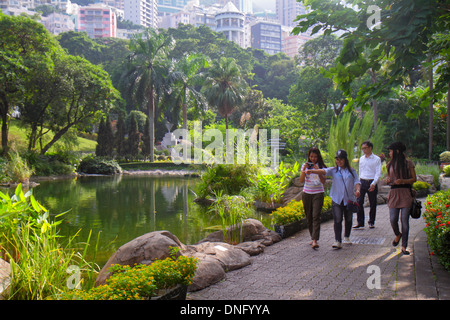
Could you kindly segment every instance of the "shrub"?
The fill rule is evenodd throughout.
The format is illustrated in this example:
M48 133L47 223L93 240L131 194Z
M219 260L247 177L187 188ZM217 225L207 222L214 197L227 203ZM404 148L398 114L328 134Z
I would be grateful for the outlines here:
M441 153L439 157L440 157L440 161L443 162L450 162L450 151L445 151Z
M272 214L272 223L275 225L283 225L291 223L305 218L305 213L302 201L291 200L286 206L276 209ZM331 209L331 204L332 202L331 197L327 196L324 199L324 203L322 208L322 212L325 212Z
M243 189L251 186L251 179L256 176L256 166L246 164L246 165L219 164L210 167L201 175L201 181L198 185L196 191L199 198L213 197L216 192L222 192L229 195L237 195Z
M88 291L78 290L67 294L62 297L64 299L89 300L145 300L157 295L159 289L164 289L173 287L179 284L187 286L192 283L198 260L192 257L188 257L181 255L175 258L173 253L177 250L173 250L171 256L163 260L157 260L149 265L144 265L140 264L133 267L126 265L114 265L109 268L112 274L107 280L105 284L94 288Z
M413 185L413 189L416 190L424 190L428 189L431 185L429 183L422 181L416 181Z
M441 191L427 197L427 202L425 206L425 212L423 215L426 225L425 230L428 236L428 242L433 254L437 255L441 264L448 270L450 270L450 190Z
M450 165L446 165L448 166L444 166L443 170L444 174L444 176L449 177L450 177Z
M67 270L69 266L77 266L80 271L87 271L87 278L84 284L89 284L93 282L94 265L85 261L83 255L71 248L73 238L68 239L67 247L62 247L59 242L58 226L62 221L51 221L47 210L35 200L30 191L24 194L20 183L15 191L14 195L0 193L0 254L10 263L11 271L11 279L7 298L19 300L40 300L67 290Z
M114 160L110 160L100 157L87 156L83 159L78 167L78 171L83 173L90 174L101 174L110 175L117 174L122 172L122 170L118 163Z

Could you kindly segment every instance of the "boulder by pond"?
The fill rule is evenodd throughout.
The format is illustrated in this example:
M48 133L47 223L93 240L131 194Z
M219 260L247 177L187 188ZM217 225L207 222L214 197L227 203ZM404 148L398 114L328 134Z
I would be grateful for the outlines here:
M263 252L265 247L281 240L281 237L276 233L264 227L260 221L253 219L246 219L242 227L243 242L233 245L223 242L223 235L222 231L216 232L210 235L205 239L194 245L186 245L180 242L177 237L168 231L157 231L148 233L134 239L120 247L110 258L100 272L96 280L95 285L99 285L104 284L109 275L108 268L114 264L128 265L132 266L136 264L150 264L156 260L164 259L170 256L170 247L180 247L179 253L186 256L198 258L199 260L193 282L188 289L190 291L196 291L211 285L224 279L226 272L244 267L251 264L251 256L259 254Z

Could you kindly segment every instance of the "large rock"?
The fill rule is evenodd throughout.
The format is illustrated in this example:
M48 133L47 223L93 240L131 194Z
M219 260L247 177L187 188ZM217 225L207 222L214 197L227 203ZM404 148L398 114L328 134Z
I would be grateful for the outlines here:
M246 219L242 225L232 226L227 231L228 238L230 238L232 233L239 232L241 236L241 242L258 241L264 245L268 246L281 240L281 237L275 232L271 230L266 228L259 220L253 219ZM205 239L201 240L198 244L205 242L224 242L223 231L217 231L208 235ZM241 228L242 226L242 230L238 230Z
M154 260L164 259L170 256L170 247L180 247L179 254L197 258L199 260L193 282L188 289L190 291L200 290L221 280L225 277L226 272L244 267L251 263L250 257L263 252L265 247L281 240L281 237L273 231L266 228L260 221L253 219L247 219L242 226L242 234L244 242L234 245L223 242L223 235L222 231L212 233L205 239L194 245L185 245L181 243L177 237L167 231L157 231L146 234L135 239L121 246L111 257L100 272L95 284L99 285L103 284L110 274L107 269L114 264L128 265L132 266L136 264L151 264Z
M439 176L440 190L444 191L450 189L450 177L447 177L443 174L442 174Z
M170 256L170 247L178 247L183 248L184 246L177 237L168 231L157 231L148 233L136 238L120 247L110 258L100 272L96 280L95 285L103 284L110 274L108 271L109 267L114 264L127 265L132 266L136 264L150 264L154 261L164 259Z

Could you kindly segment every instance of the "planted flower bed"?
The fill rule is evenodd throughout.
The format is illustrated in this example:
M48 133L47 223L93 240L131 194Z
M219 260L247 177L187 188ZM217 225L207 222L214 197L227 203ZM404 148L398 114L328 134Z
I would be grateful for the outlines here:
M423 217L426 223L425 231L428 237L428 242L433 254L437 255L439 261L446 269L450 271L450 190L441 191L427 197L427 201L425 206L425 210Z
M87 291L77 290L66 294L62 299L85 300L182 300L186 298L187 286L192 283L195 274L197 259L181 255L175 258L173 253L172 256L163 260L157 260L149 265L144 265L140 264L135 266L121 265L114 265L109 269L112 273L104 285L97 286Z
M302 201L291 200L286 206L276 209L272 214L272 223L274 226L274 230L279 233L282 238L286 238L294 234L303 229L307 228L307 223L304 209ZM324 200L324 204L322 208L322 213L321 220L324 221L328 220L332 217L331 214L331 198L327 195Z

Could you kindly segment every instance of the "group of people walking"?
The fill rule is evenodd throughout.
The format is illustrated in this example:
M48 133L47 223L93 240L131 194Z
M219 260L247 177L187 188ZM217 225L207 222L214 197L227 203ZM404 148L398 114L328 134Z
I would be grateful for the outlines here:
M332 212L334 223L335 240L331 247L338 249L342 248L342 243L351 243L350 238L351 230L365 227L364 201L367 193L370 207L368 224L369 228L374 228L375 224L377 204L378 184L381 178L381 158L373 153L373 145L370 141L366 141L361 144L361 148L364 154L359 158L359 176L355 169L351 167L346 151L341 149L337 151L335 158L335 166L327 168L324 162L320 150L314 147L308 151L308 160L301 168L300 180L304 185L302 198L311 238L311 247L316 250L319 246L321 212L324 201L324 186L327 176L332 178L330 194L332 201ZM395 236L392 242L392 246L397 246L402 239L401 250L403 254L410 254L407 250L409 230L409 219L410 211L413 200L412 185L416 180L416 175L413 162L405 158L406 146L400 142L395 142L388 147L390 160L387 164L387 173L386 182L391 188L388 197L388 204L390 216L390 222ZM357 215L357 223L352 228L353 212ZM344 227L344 236L342 239L342 231ZM401 229L399 225L399 219L401 223Z

